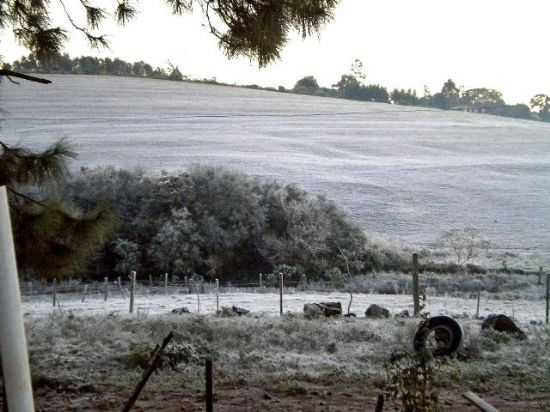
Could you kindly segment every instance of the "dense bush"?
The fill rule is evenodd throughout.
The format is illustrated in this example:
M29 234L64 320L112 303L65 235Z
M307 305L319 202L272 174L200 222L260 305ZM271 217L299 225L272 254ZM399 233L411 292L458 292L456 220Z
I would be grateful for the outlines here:
M110 168L84 171L66 185L64 196L80 207L88 209L100 204L111 204L119 216L119 224L114 237L97 256L89 275L116 272L124 275L133 266L142 274L165 272L177 275L190 275L194 273L225 279L236 280L261 273L270 273L276 265L292 265L312 279L321 277L335 268L354 274L367 270L375 264L367 252L365 236L358 227L350 223L342 211L332 202L323 197L313 196L294 186L267 182L221 169L205 167L196 167L187 172L172 176L150 177L139 171L129 171Z

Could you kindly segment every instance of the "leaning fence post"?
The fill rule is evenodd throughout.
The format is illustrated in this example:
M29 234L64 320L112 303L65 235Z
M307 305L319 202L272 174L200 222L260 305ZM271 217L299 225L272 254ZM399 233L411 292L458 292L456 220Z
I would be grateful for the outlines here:
M413 292L414 314L415 317L419 316L420 312L420 307L419 284L419 276L418 261L418 257L417 253L413 253L412 258L413 270L412 274L413 278Z
M165 295L168 295L168 273L165 273L164 276L164 291Z
M124 291L122 287L121 277L119 275L117 278L117 284L122 297L126 297L126 293Z
M109 284L108 277L105 277L104 280L104 301L107 302L109 293Z
M550 306L550 273L547 274L546 285L546 322L547 326L549 324Z
M206 389L205 394L206 408L206 412L213 412L213 378L212 373L213 375L212 361L210 357L205 360L205 383Z
M283 273L280 273L279 276L279 280L280 298L280 314L282 317L283 313L283 297L284 281L284 277Z
M53 302L53 307L55 308L57 304L57 280L55 277L53 280L53 299L52 304Z
M136 276L136 272L132 271L130 275L130 300L129 313L133 313L134 309L134 296L135 292Z
M216 313L220 312L219 311L219 279L217 279L215 280L216 284Z
M88 285L86 285L88 284L84 285L84 288L81 300L82 303L85 303L86 298L88 290Z
M480 313L480 306L481 290L481 286L479 286L477 296L476 314L476 319L479 319Z
M0 318L0 348L2 360L2 367L8 407L11 412L34 412L34 405L26 338L21 303L20 287L15 254L13 236L10 215L10 210L6 188L2 186L0 190Z

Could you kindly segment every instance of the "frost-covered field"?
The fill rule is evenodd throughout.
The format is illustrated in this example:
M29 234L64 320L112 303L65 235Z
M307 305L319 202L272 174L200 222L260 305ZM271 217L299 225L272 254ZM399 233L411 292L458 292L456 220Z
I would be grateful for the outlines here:
M122 167L140 166L148 170L180 170L194 163L223 166L260 176L298 184L310 191L325 194L342 206L372 234L403 241L413 247L431 243L443 229L477 226L501 250L550 261L550 124L471 114L329 99L196 84L108 77L52 75L53 85L46 86L24 83L19 87L4 81L0 88L3 139L40 147L60 137L70 137L81 157L74 166L116 165ZM540 263L534 258L528 261L532 268Z
M179 294L170 296L158 295L137 295L135 303L137 316L167 314L173 309L184 307L195 313L212 314L216 312L216 296L212 294ZM545 304L544 300L495 300L483 295L480 306L480 316L486 316L493 313L503 313L513 317L523 324L528 324L531 320L540 321L544 320ZM102 315L114 313L124 315L128 313L129 302L127 298L113 296L106 303L102 297L88 297L83 303L80 296L59 294L58 299L60 311L69 312L78 315ZM219 306L239 306L258 314L273 316L279 316L279 295L275 293L227 293L219 295ZM367 307L372 304L377 304L388 308L394 315L404 310L413 311L412 296L406 295L354 294L351 311L362 317ZM469 299L450 297L428 297L426 309L433 315L442 314L462 317L465 313L472 318L475 314L477 303L475 299ZM302 313L304 303L334 301L340 301L345 311L349 301L349 293L291 293L284 295L284 312ZM51 297L31 298L25 299L24 310L28 317L42 317L59 310L53 308Z

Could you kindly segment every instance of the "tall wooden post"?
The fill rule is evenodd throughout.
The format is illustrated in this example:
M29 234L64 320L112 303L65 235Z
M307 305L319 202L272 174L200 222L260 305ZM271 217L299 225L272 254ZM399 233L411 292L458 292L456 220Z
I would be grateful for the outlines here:
M476 314L476 319L479 319L480 315L480 306L481 290L481 286L479 286L478 291L477 297Z
M550 273L547 274L546 285L546 322L547 326L549 324L550 306Z
M283 273L280 273L279 276L279 280L280 298L280 314L282 317L283 313L283 299L284 281L284 277Z
M27 347L21 302L20 288L16 260L7 191L4 186L0 186L0 350L5 388L8 407L11 412L34 412L34 404Z
M217 279L215 280L216 284L216 313L220 312L219 311L219 279Z
M53 281L53 300L52 298L53 307L55 308L57 304L57 279L54 278Z
M212 360L208 357L205 362L205 383L206 385L205 392L206 412L213 412L213 375Z
M259 287L262 288L263 288L263 275L261 272L259 275Z
M104 301L106 302L108 301L109 291L109 282L108 277L105 277L104 280Z
M420 302L419 279L418 257L417 253L413 253L412 258L413 270L412 274L413 278L413 292L414 314L415 317L419 316L420 312Z
M87 284L85 285L84 286L81 302L84 303L85 303L87 295L88 290L88 286Z
M136 282L136 272L132 271L130 275L130 300L129 313L133 313L134 311L135 288Z
M538 285L542 285L542 279L543 271L543 267L541 266L539 267L538 280Z
M168 295L168 273L165 273L164 276L164 291L165 295Z

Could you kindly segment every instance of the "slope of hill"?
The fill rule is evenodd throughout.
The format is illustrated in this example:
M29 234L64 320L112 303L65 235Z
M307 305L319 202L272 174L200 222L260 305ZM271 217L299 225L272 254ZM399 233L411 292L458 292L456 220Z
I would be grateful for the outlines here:
M0 87L0 107L4 108L2 130L5 140L41 147L60 137L68 137L81 155L73 166L114 165L127 168L139 166L149 170L180 170L194 163L217 165L284 182L295 182L310 191L325 194L342 206L372 234L420 246L433 242L443 230L468 226L477 227L502 250L523 254L538 254L550 260L550 124L482 115L277 93L199 84L111 77L52 75L53 85L45 86L26 83L18 86L4 82Z

